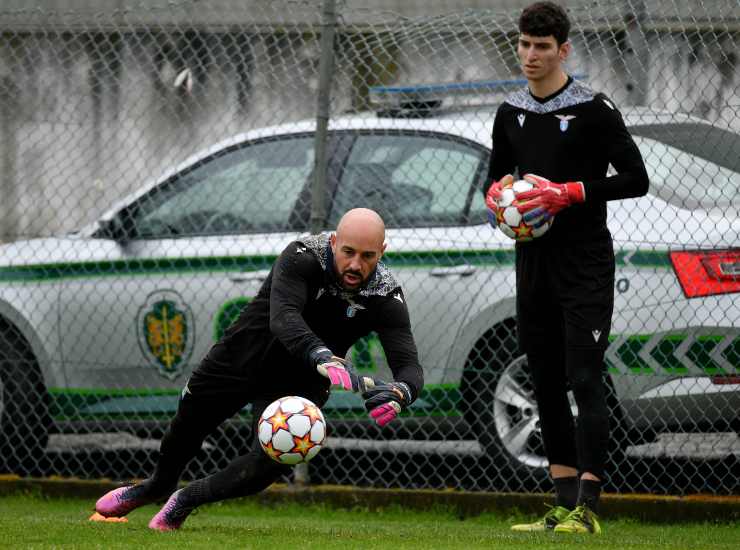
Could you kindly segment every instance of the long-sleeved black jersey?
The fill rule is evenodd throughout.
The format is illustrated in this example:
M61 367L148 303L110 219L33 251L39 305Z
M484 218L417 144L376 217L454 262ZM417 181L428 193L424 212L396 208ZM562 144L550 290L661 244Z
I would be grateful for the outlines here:
M539 175L557 183L583 181L585 192L585 203L574 205L558 213L550 230L536 242L548 241L573 242L593 240L608 234L606 223L606 201L641 196L647 192L649 181L643 160L616 107L604 94L596 93L586 86L570 78L565 86L549 97L539 100L526 88L511 94L497 110L492 131L492 153L486 185L518 170L520 177L528 173ZM616 169L617 175L606 177L609 163Z
M308 359L309 351L324 345L341 358L357 340L373 331L378 334L395 380L408 383L415 400L423 386L423 374L410 326L409 316L403 291L386 266L381 261L367 284L357 291L351 292L343 289L337 282L329 239L325 236L309 236L288 245L276 261L257 295L244 309L237 320L225 333L220 343L219 360L224 360L223 353L227 350L228 360L247 369L263 369L270 376L260 377L264 380L294 377L316 384L319 378L328 385L328 380L322 377Z

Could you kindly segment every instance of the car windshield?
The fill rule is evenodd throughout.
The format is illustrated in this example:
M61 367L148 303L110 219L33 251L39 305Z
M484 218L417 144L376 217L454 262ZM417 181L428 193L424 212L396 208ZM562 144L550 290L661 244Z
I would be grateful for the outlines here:
M683 208L696 208L709 209L732 206L740 206L740 134L706 124L692 122L630 126L629 129L643 155L654 192L666 201Z

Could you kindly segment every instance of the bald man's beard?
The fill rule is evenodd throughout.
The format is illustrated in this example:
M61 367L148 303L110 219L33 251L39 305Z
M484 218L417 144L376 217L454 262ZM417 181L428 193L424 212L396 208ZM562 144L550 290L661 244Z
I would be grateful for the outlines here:
M346 270L341 273L340 280L340 284L345 288L351 290L358 288L364 285L367 281L367 279L362 277L362 275L360 272L352 270ZM353 275L357 278L357 282L350 285L345 283L345 275Z

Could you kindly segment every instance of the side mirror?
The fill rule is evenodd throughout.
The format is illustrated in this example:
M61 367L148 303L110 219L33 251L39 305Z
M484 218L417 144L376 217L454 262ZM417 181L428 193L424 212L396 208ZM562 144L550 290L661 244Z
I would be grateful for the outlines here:
M118 216L115 216L108 220L103 220L99 221L99 228L96 232L96 236L113 240L123 247L131 240L131 236Z

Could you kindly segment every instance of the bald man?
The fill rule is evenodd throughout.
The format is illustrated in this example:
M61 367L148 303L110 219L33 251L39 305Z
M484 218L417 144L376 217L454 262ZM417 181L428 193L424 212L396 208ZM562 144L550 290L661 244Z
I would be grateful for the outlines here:
M386 266L380 262L385 250L385 226L378 213L358 207L344 214L334 234L307 236L289 244L280 255L258 293L193 372L183 390L176 415L161 442L160 456L153 476L138 484L114 489L96 501L96 512L106 517L122 517L140 506L170 498L149 523L151 529L166 531L178 529L193 510L202 504L254 494L266 488L291 468L273 461L263 451L256 437L252 437L247 454L238 457L223 470L175 491L180 477L190 459L198 452L205 437L251 402L253 414L252 435L262 410L275 399L288 395L302 395L321 407L325 404L333 387L361 394L371 418L382 428L416 399L424 383L411 328L404 293ZM350 364L342 359L357 340L373 331L378 334L395 381L386 383L358 376Z

